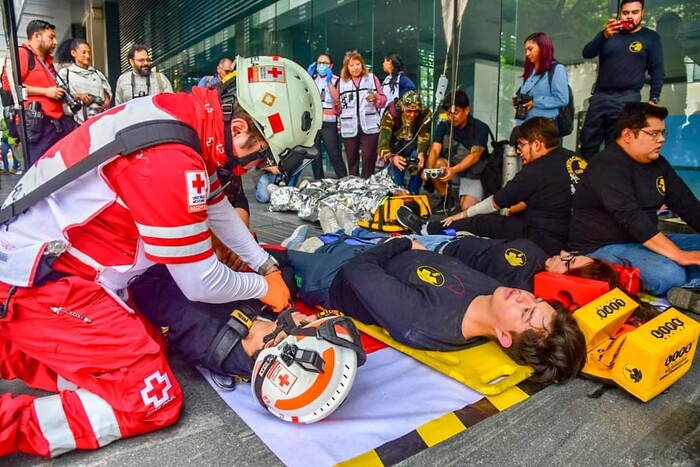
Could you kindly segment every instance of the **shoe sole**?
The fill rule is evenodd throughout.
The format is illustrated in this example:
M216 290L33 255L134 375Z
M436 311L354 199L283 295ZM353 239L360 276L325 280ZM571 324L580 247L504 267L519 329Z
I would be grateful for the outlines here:
M420 233L420 228L419 230L415 230L414 226L407 225L410 223L405 222L401 219L400 212L402 211L406 212L404 208L409 211L410 211L410 214L407 213L407 216L413 215L417 215L409 208L405 206L401 206L397 211L396 215L396 219L399 224L406 229L412 232L416 233ZM420 227L422 228L422 218Z
M667 299L675 306L690 311L697 314L700 314L700 293L691 290L678 287L670 290Z
M301 231L305 226L304 225L300 225L294 230L290 236L282 241L281 246L286 247L292 242L297 239L298 236Z

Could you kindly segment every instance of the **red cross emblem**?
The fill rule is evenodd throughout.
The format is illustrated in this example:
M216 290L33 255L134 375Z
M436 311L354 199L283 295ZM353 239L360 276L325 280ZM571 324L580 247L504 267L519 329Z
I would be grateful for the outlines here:
M192 187L197 190L197 194L201 194L203 189L205 186L205 182L200 173L197 173L193 181L192 182Z
M274 77L272 78L277 78L283 74L283 70L281 68L275 67L271 67L268 73Z
M158 408L170 399L168 392L172 386L169 380L167 373L162 373L158 370L144 380L145 387L140 392L144 403L146 406L153 404L155 408Z
M280 386L284 387L290 384L289 380L289 376L285 374L278 376Z

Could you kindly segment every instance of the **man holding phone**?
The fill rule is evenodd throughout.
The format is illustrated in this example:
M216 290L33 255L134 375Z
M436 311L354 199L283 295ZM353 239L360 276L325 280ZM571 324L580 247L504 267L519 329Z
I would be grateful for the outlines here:
M618 17L609 19L603 31L599 32L583 49L582 54L585 59L599 58L598 76L592 92L584 124L580 136L580 152L584 158L589 159L599 152L601 143L605 142L606 147L614 138L614 124L625 104L640 101L646 73L650 76L650 94L648 102L654 105L659 103L664 75L664 67L662 47L659 34L641 25L644 14L644 0L619 0Z

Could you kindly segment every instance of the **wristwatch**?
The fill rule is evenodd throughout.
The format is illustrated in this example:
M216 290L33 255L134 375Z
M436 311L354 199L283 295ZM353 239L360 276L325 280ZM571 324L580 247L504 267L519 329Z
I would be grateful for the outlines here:
M279 270L279 264L275 258L270 255L269 255L267 260L257 269L257 272L261 275L267 275L269 271L273 268L278 268Z
M653 97L649 99L649 100L655 104L658 104L660 102L660 98L658 97Z

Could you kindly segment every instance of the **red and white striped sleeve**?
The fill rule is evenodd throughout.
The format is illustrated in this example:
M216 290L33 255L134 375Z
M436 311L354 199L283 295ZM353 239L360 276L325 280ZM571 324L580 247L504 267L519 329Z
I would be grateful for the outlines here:
M144 244L145 256L154 262L168 264L180 264L200 261L214 255L207 220L207 201L210 190L210 180L201 157L192 150L181 145L164 144L125 158L118 165L117 174L114 168L108 176L119 196L130 211Z

